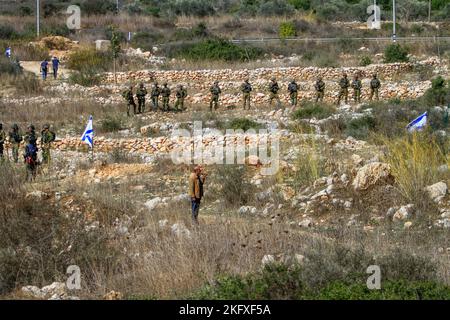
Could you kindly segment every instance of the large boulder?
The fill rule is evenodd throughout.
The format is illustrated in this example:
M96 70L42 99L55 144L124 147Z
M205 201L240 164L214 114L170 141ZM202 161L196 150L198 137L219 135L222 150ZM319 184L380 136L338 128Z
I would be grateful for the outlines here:
M370 163L364 166L357 171L357 174L353 182L353 186L356 191L367 190L374 186L378 184L391 184L395 181L391 173L391 168L388 164L379 162L373 162L375 163Z

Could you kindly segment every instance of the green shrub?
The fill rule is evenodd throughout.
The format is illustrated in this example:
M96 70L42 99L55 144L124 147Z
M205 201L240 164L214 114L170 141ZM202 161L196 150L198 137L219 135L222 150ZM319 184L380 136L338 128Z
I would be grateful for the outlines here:
M111 0L84 0L84 1L81 5L81 11L84 12L89 15L104 15L108 13L115 12L116 12L116 2Z
M297 34L296 26L294 22L283 22L280 24L279 33L280 38L286 38L295 37Z
M254 186L247 181L246 176L246 167L243 165L221 165L217 173L217 177L218 181L221 181L221 196L225 201L226 205L229 206L237 207L248 204L252 200L254 199Z
M0 74L10 74L15 75L20 74L22 73L22 69L18 63L11 59L7 58L4 56L0 56Z
M16 38L18 35L13 27L9 25L0 25L0 39L4 39L9 40Z
M404 62L408 62L409 60L408 55L409 53L407 47L405 47L395 43L396 44L391 44L386 47L384 53L384 61L385 63Z
M294 7L296 9L306 10L310 10L311 6L311 0L288 0L288 3Z
M101 128L102 132L115 132L120 131L123 126L122 121L123 120L118 117L115 117L109 116L107 117L101 121Z
M174 56L191 60L212 60L235 61L248 61L256 59L262 55L262 49L251 47L242 47L234 44L226 40L220 39L208 39L191 45L183 46L173 53Z
M370 57L368 56L365 56L361 57L359 65L362 66L367 66L373 63L372 62L372 61Z
M84 70L80 71L75 71L70 74L69 78L69 82L73 84L76 84L87 87L98 85L101 83L101 76L95 73L95 71L91 70Z
M262 126L261 124L249 119L245 118L235 118L230 121L227 125L232 129L236 130L241 129L244 131L246 131L250 129L254 129L256 130L261 128Z
M376 122L374 118L371 116L364 116L362 117L353 119L349 121L346 125L345 133L347 136L351 136L357 139L366 139L369 135L370 132L374 130L376 126Z
M447 81L447 86L445 80L442 76L438 76L432 80L432 87L429 89L427 91L422 98L425 104L430 107L440 105L444 105L450 102L450 82Z
M311 118L322 119L327 118L329 117L336 112L336 110L333 106L325 104L318 104L309 102L297 110L293 113L293 119L313 119Z

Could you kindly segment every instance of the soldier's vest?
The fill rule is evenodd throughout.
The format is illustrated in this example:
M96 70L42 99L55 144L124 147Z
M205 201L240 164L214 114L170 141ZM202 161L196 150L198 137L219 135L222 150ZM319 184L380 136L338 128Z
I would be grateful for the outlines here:
M298 85L295 83L290 83L288 87L288 91L292 93L294 93L298 91Z
M245 93L250 93L252 90L252 88L250 84L244 83L242 87L242 91Z
M171 90L168 88L163 88L161 92L162 96L165 97L169 97L171 93Z
M342 78L339 83L339 84L341 88L341 89L345 89L349 87L349 80L344 78Z
M316 81L315 87L316 91L322 92L323 90L324 92L325 87L325 83L322 81L318 81L317 83Z
M219 95L221 90L220 89L220 88L216 86L212 86L214 87L211 87L210 91L212 95L218 96Z
M371 88L374 89L379 88L380 86L380 81L377 79L372 79L370 83Z
M355 81L353 81L352 86L355 90L361 90L362 86L362 85L361 81L357 80Z

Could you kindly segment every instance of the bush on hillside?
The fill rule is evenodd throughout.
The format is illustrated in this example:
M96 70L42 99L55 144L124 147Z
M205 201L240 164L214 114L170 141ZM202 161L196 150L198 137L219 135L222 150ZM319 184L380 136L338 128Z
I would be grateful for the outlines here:
M325 104L318 104L310 102L308 102L303 106L295 111L293 115L293 119L313 119L311 118L322 119L327 118L337 111L336 110L333 106Z
M110 53L98 51L92 48L82 49L73 52L69 57L67 63L67 68L78 71L91 71L95 72L106 71L112 62L112 58Z
M262 49L251 47L245 47L236 45L224 39L209 39L182 47L172 54L177 57L192 60L212 60L235 61L248 61L253 60L261 56L263 52Z
M283 22L280 24L279 33L280 38L286 38L295 37L297 34L296 26L294 22Z
M384 54L384 63L404 62L408 62L409 60L408 55L409 53L408 48L396 43L388 45L385 49Z

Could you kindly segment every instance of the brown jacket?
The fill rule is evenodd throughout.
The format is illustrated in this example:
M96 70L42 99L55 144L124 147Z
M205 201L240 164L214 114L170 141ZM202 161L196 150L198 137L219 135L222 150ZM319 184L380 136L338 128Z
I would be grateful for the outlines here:
M201 199L203 195L201 191L201 189L199 179L204 183L206 179L205 176L200 175L200 177L198 177L196 173L191 173L190 177L189 178L189 195L192 199L193 198Z

